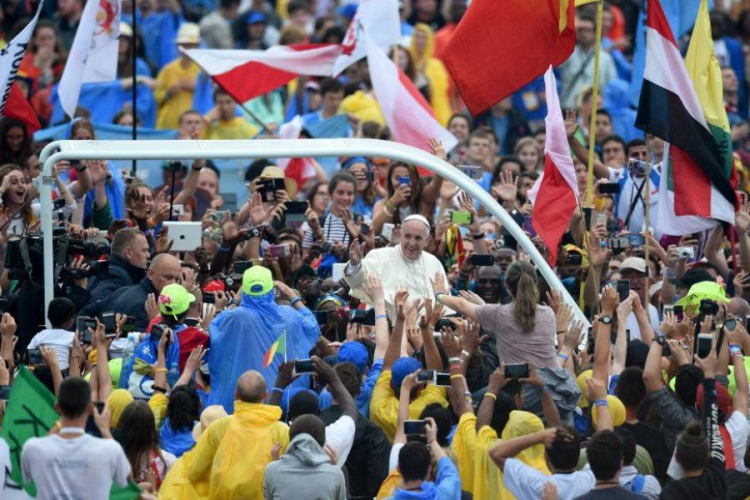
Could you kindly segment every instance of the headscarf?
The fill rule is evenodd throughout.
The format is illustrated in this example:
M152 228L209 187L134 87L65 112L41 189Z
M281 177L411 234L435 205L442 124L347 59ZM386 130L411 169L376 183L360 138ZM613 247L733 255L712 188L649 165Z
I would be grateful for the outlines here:
M509 420L502 432L502 440L505 441L519 437L526 436L544 430L544 425L540 418L534 414L524 411L515 410L511 412ZM550 473L546 464L545 457L545 448L543 444L536 444L521 452L515 457L527 465L545 474Z
M424 71L424 68L429 60L433 57L434 51L434 32L429 25L423 23L419 23L415 25L410 44L409 51L416 68L421 71ZM426 35L426 39L424 51L420 54L417 49L416 40L418 32L422 32Z
M134 399L128 390L124 389L115 389L110 395L107 400L110 410L111 415L110 422L110 427L115 428L118 424L120 417L124 410Z
M625 422L626 412L624 405L618 397L611 395L607 395L607 400L609 404L609 411L613 426L616 427L621 425ZM591 413L592 421L595 427L598 425L598 406L594 405Z

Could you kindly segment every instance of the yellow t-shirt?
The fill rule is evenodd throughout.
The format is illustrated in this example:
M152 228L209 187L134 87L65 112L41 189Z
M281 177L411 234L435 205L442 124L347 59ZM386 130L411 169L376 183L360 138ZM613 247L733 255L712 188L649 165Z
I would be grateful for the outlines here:
M218 121L212 122L205 132L204 137L207 140L228 140L251 139L257 135L260 129L254 125L250 124L242 117L235 117L228 121Z
M388 439L392 443L395 436L397 422L399 401L391 385L392 374L390 369L382 372L374 388L370 405L370 419L383 430ZM420 393L418 397L409 404L409 419L418 419L425 407L434 403L440 403L444 408L448 406L445 389L429 383Z
M178 129L180 114L193 108L194 91L188 90L180 90L169 99L165 99L167 92L170 87L184 79L189 79L196 82L200 69L195 63L191 62L186 68L182 66L182 59L178 58L168 64L161 70L156 79L156 86L154 93L158 106L156 129Z

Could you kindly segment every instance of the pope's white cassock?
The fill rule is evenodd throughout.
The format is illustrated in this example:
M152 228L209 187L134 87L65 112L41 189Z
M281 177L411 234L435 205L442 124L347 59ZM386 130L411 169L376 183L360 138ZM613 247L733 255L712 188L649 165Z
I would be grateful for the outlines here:
M350 295L359 299L371 305L371 301L362 288L368 274L372 273L380 278L383 286L385 303L389 318L395 320L395 308L393 304L393 299L398 289L406 286L409 291L409 300L430 298L434 300L434 291L431 281L439 272L445 284L446 289L451 290L442 263L432 254L422 251L419 258L412 260L404 258L400 244L394 247L381 248L370 251L358 266L348 265L345 270L344 277L351 289Z

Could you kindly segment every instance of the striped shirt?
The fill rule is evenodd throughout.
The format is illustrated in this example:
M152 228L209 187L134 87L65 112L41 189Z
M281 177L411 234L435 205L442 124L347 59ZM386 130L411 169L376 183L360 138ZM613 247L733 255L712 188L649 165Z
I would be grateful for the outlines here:
M338 242L348 246L350 240L350 236L347 230L344 222L342 218L336 216L329 212L325 217L322 229L324 237L324 242L333 243L331 244ZM315 242L312 229L308 226L303 241L303 248L310 248Z

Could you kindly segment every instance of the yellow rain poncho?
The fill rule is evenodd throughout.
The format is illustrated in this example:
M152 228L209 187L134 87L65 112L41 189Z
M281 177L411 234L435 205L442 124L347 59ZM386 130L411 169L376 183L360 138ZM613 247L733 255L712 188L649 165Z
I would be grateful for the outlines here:
M271 460L271 450L276 443L282 443L282 454L289 443L288 427L280 421L281 408L274 406L236 401L234 415L217 420L202 434L194 449L182 457L175 465L161 489L159 497L173 500L204 499L217 500L243 499L263 500L263 479L265 467Z
M409 50L417 72L423 73L429 82L430 104L434 111L436 119L445 127L452 114L452 109L450 104L449 93L450 82L448 73L443 63L433 56L434 50L434 31L426 24L418 23L414 29ZM417 47L417 39L420 34L424 35L426 39L423 50L419 51Z

